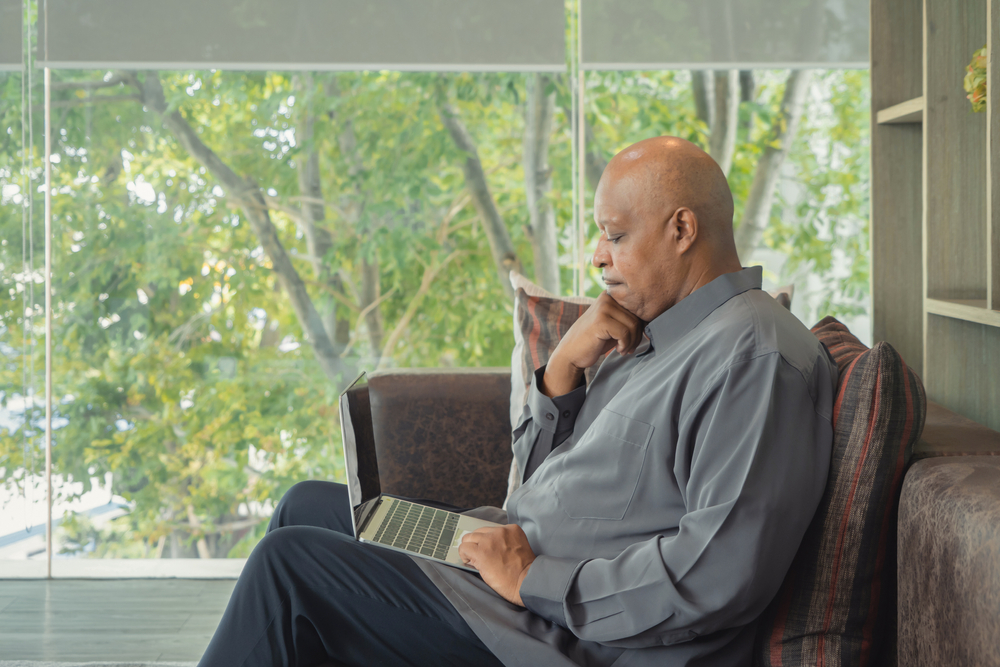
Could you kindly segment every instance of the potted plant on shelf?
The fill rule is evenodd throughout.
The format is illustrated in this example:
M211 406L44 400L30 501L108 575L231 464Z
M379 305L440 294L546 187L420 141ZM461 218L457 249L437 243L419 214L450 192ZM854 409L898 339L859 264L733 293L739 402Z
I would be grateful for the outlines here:
M975 52L972 59L967 68L967 72L964 78L964 88L971 103L973 112L981 112L986 110L987 52L987 46Z

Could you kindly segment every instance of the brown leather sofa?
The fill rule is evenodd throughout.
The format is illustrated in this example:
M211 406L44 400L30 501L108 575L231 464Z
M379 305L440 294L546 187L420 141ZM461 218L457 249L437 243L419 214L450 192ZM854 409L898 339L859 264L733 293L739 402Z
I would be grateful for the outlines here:
M924 430L903 483L900 501L898 529L898 653L900 667L975 666L1000 666L1000 434L929 401Z
M898 653L900 666L1000 666L1000 434L929 402L923 437L914 450L914 462L904 480L899 513L898 538ZM437 499L461 507L503 504L511 458L509 418L510 370L505 369L397 369L369 374L369 392L383 492L415 498Z

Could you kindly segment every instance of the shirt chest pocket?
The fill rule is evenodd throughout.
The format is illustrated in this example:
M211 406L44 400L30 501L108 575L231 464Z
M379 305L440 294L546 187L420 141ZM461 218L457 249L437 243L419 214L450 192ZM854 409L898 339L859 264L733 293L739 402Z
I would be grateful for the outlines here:
M603 409L577 445L561 457L562 470L555 491L562 509L572 518L618 520L623 518L634 496L646 454L653 427L649 424Z

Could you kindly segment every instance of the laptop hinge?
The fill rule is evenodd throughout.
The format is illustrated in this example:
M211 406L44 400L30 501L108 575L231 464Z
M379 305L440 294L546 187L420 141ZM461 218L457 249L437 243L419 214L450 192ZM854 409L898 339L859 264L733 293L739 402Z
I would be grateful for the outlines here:
M374 516L376 510L382 501L382 495L363 504L355 510L355 523L358 527L356 537L360 537L367 526L368 521Z

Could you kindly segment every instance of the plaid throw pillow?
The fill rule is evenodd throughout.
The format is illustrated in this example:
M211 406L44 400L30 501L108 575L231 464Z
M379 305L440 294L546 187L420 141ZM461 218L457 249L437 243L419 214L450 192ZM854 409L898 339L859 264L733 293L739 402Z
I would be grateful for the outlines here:
M545 365L564 334L596 299L584 297L558 297L550 293L516 272L511 272L510 279L515 293L514 316L514 333L515 343L511 360L511 390L510 409L511 429L515 427L520 418L527 400L527 391L534 371ZM516 460L512 460L508 481L507 496L503 505L504 509L510 496L521 484ZM587 370L586 380L589 384L597 368Z
M896 610L896 514L903 475L923 426L926 404L922 383L890 345L882 341L869 350L838 321L828 316L811 330L824 343L841 370L834 409L834 444L827 490L779 592L761 619L758 629L754 665L769 667L811 665L830 667L895 664Z

